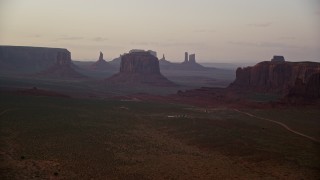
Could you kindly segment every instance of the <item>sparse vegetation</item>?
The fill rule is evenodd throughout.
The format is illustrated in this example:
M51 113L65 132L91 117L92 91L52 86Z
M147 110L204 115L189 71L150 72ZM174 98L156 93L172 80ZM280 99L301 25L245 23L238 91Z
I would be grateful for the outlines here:
M298 136L293 135L274 125L236 112L231 109L209 109L205 112L189 106L183 105L136 101L96 100L44 97L22 96L2 94L0 104L1 112L7 109L15 109L5 113L0 116L1 149L3 162L1 164L1 179L29 179L36 176L43 179L53 176L69 179L131 178L136 179L200 179L204 178L211 179L237 178L244 179L274 178L293 179L297 178L314 179L319 178L319 145ZM307 132L317 132L319 111L305 111L305 109L292 109L294 113L286 113L285 117L279 116L277 120L285 122L293 126L304 120L303 115L297 117L296 114L304 114L313 122L304 127ZM261 116L272 117L272 113L279 114L290 110L256 110L251 112ZM187 117L167 118L171 114L183 114ZM295 116L295 121L289 121ZM21 161L22 157L28 157ZM128 108L123 111L122 107Z

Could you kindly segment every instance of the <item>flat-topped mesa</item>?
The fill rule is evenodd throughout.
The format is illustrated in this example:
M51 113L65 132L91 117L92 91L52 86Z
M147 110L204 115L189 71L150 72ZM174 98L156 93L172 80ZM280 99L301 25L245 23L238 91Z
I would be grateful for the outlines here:
M131 53L123 55L122 57L120 69L120 73L131 73L150 74L160 74L159 62L157 58L153 55L152 55L148 52L131 52Z
M70 53L67 49L61 48L36 47L23 46L0 46L0 72L8 72L8 74L31 74L40 72L56 64L71 63Z
M317 73L320 73L320 63L312 62L290 62L276 63L268 61L264 61L259 63L252 67L238 68L236 72L236 80L228 87L246 90L250 90L262 92L270 92L286 94L292 88L296 85L297 80L303 84L307 84L311 76Z
M124 54L121 58L120 72L107 79L106 81L114 83L130 84L132 85L141 84L155 86L175 86L175 84L170 81L160 73L159 60L154 55L147 51L131 51L130 53Z

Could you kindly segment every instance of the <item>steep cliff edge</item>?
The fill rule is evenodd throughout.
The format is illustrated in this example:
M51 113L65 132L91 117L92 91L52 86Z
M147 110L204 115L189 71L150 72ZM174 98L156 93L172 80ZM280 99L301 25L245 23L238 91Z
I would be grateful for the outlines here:
M228 88L247 90L251 90L261 92L270 92L284 94L288 93L296 84L297 80L304 84L306 84L313 75L320 72L320 63L312 62L269 62L265 61L259 63L252 67L238 68L236 72L236 80Z

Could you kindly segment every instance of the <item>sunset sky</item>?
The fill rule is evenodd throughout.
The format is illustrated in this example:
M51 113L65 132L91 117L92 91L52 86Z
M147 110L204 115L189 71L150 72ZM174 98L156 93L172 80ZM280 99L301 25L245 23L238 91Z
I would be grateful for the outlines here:
M315 0L169 0L0 0L0 45L38 46L67 48L72 54L72 60L94 60L98 58L100 51L104 52L105 59L110 60L131 49L149 49L157 51L159 59L164 53L170 61L181 61L184 57L184 52L195 53L199 62L256 62L270 59L274 55L284 55L287 60L294 61L320 61L320 0Z

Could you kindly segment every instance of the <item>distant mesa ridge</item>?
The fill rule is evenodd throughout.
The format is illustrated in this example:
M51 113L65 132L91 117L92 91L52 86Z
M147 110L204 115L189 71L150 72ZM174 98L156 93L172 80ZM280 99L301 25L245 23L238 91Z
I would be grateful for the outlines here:
M71 53L67 49L59 48L38 47L18 46L0 46L0 69L2 73L10 74L23 75L35 75L41 77L53 77L74 78L85 77L76 71L76 66L72 62L71 57Z
M107 81L115 83L134 84L142 84L158 86L174 86L175 84L163 76L160 72L159 62L158 58L153 55L147 51L131 51L131 52L122 56L121 59L120 72L107 79Z
M56 63L57 57L58 52L65 52L65 53L69 52L67 49L59 48L35 47L19 46L0 46L0 68L1 72L6 72L15 74L32 73L36 73L44 70L48 68Z

